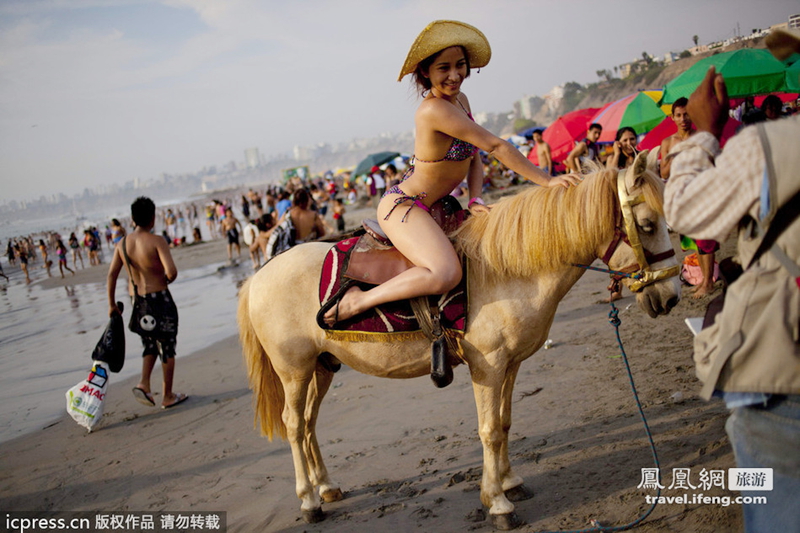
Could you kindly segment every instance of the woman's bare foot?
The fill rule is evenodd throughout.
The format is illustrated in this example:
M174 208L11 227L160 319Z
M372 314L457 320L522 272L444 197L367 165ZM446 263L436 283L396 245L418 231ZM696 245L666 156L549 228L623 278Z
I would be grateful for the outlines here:
M323 320L329 327L333 327L336 323L352 317L363 311L360 306L361 296L365 293L358 286L354 286L347 290L340 300L336 305L326 312Z

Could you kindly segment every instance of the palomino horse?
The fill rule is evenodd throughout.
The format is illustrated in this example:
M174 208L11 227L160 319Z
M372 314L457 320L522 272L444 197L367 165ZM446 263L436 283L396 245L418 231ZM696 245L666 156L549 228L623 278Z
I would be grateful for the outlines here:
M466 332L461 342L473 385L478 415L478 430L484 450L481 498L498 529L510 529L520 524L510 499L529 497L522 478L514 474L507 455L513 388L520 364L545 343L559 302L585 271L572 264L588 264L605 256L611 269L631 271L628 265L638 265L640 279L623 281L637 293L638 305L652 317L667 313L679 301L678 269L662 210L662 182L647 170L643 153L628 171L599 171L585 176L582 184L568 189L532 187L497 203L489 213L471 216L453 237L456 247L468 256L469 315ZM238 312L239 329L261 431L271 439L276 432L290 441L296 477L296 488L304 518L311 523L323 519L320 501L313 492L316 486L323 503L342 499L342 490L329 476L320 452L315 430L320 404L332 381L333 373L318 357L326 352L359 372L386 378L413 378L430 374L431 341L417 340L392 343L334 341L314 320L319 307L318 277L329 243L308 243L292 249L270 261L241 288Z

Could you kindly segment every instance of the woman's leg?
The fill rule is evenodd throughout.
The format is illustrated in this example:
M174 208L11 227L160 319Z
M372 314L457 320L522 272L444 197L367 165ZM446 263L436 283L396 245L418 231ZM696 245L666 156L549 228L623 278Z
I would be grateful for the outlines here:
M389 195L382 200L377 211L381 227L399 251L416 266L367 291L354 287L344 295L338 306L328 311L325 316L325 322L332 326L336 320L344 320L383 303L411 298L424 295L445 293L459 283L462 275L460 261L452 245L439 226L427 212L416 206L411 209L403 222L402 220L412 201L400 204L387 220L383 219L394 205L394 200L400 195Z

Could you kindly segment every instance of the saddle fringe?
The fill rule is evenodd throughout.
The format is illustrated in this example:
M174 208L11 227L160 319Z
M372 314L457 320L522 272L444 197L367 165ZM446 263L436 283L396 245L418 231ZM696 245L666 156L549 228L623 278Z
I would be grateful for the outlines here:
M326 338L337 341L352 342L402 342L420 340L430 340L430 338L424 331L420 330L408 332L367 332L334 330L326 329L325 331ZM449 351L460 363L466 364L463 348L461 344L464 334L459 331L445 328L444 333L448 345Z
M357 331L335 330L326 329L325 332L327 338L332 340L352 342L392 342L397 341L401 342L428 339L422 330L406 332L369 332Z

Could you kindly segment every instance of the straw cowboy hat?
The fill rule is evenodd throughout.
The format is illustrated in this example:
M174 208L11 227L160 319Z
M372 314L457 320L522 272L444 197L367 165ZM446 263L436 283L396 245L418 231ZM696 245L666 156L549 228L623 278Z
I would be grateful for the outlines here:
M420 62L430 56L452 46L461 45L466 49L470 67L479 68L487 65L491 57L491 49L488 41L483 33L473 26L462 22L449 20L438 20L429 24L419 35L411 46L399 76L398 81L408 74L413 73Z
M777 29L770 32L765 41L773 55L780 60L786 59L793 53L800 53L800 29Z

